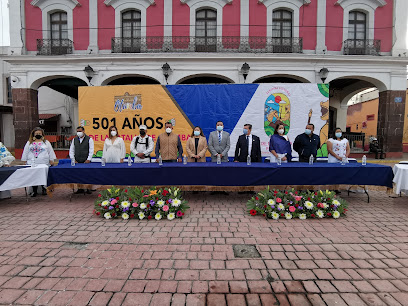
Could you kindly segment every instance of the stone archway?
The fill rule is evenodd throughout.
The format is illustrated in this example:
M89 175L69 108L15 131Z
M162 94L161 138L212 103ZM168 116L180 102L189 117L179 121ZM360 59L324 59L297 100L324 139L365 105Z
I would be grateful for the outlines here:
M269 75L261 77L252 82L254 83L309 83L311 82L302 77L294 75L284 74L275 74L273 75Z
M155 78L143 75L119 75L108 78L101 83L102 86L107 85L129 85L148 84L159 84L161 83L157 80Z
M183 78L176 82L176 84L232 84L235 82L230 79L224 76L213 74L199 74L195 75L191 75Z

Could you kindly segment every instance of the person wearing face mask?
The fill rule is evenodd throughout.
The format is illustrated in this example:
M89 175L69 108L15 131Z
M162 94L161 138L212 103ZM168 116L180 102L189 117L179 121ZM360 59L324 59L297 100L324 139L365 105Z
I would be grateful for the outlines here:
M345 156L347 159L350 153L350 148L349 143L347 139L343 138L342 131L340 128L336 128L334 132L334 137L329 139L328 140L327 145L328 153L328 163L340 163Z
M122 138L118 135L118 131L116 127L115 126L111 126L110 128L109 126L109 137L105 139L102 158L105 158L106 163L123 163L123 161L126 155L126 151L125 144Z
M252 124L245 124L243 130L243 135L239 136L236 147L235 153L234 162L247 162L247 157L250 156L252 162L262 162L261 152L260 141L259 137L251 133L252 129Z
M271 136L269 146L269 150L271 153L272 162L276 162L280 156L282 162L290 162L292 157L291 154L292 148L291 150L291 145L289 139L287 135L285 135L285 131L284 124L282 123L277 123L279 124L275 127L275 131L273 135Z
M54 166L54 161L56 157L55 153L49 141L45 139L44 130L39 127L33 129L30 135L30 137L25 146L22 154L21 161L26 161L27 165L31 165L33 161L37 164L44 164L50 166ZM37 195L38 186L32 186L32 191L31 196L34 197ZM44 186L42 186L42 194L44 195L46 194L46 190Z
M186 145L186 149L188 156L188 162L206 162L205 155L207 151L208 148L206 139L203 133L201 128L198 126L196 126L193 131L190 138L187 141Z
M151 161L150 155L152 152L154 148L154 142L152 138L153 137L148 136L147 133L147 129L146 125L140 125L139 130L140 128L140 136L135 136L132 141L130 146L130 150L134 155L134 162L137 163L150 163Z
M211 162L217 162L217 157L220 156L222 162L228 162L228 152L230 148L230 134L224 130L224 125L222 121L218 121L216 124L216 131L211 132L209 136L208 144L208 148L211 154Z
M77 137L75 137L71 143L69 153L70 158L75 160L76 163L90 163L94 152L94 142L92 138L85 134L85 130L83 126L77 126ZM86 191L80 187L75 194L85 193L91 194L91 188L86 189Z
M165 123L165 133L160 134L157 140L155 149L156 159L157 163L160 155L163 162L181 162L183 154L183 148L181 142L180 137L173 132L173 125L170 120Z
M317 155L317 151L320 147L320 137L313 133L314 129L314 125L310 123L306 127L305 132L297 136L293 144L293 148L299 155L299 162L308 162L312 154L315 161Z

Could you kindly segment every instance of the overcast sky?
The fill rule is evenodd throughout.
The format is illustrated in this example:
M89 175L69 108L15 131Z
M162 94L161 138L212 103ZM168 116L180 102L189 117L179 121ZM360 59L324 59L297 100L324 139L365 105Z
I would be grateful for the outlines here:
M9 20L8 1L10 0L0 0L0 46L6 46L10 45L9 28Z

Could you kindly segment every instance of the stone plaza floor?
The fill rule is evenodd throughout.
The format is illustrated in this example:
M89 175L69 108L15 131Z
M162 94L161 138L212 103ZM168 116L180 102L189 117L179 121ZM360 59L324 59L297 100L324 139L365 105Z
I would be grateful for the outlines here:
M266 220L261 216L250 217L246 211L246 202L251 196L233 193L227 196L204 193L185 193L190 206L183 220L127 220L105 220L92 214L96 192L92 195L77 195L69 202L70 190L56 190L52 197L40 196L25 201L23 190L16 190L11 200L0 200L0 304L73 305L304 305L408 305L408 196L391 198L384 192L370 191L371 203L367 203L365 194L358 193L343 197L350 202L348 216L340 219L304 220ZM254 245L262 258L241 259L234 256L233 245Z

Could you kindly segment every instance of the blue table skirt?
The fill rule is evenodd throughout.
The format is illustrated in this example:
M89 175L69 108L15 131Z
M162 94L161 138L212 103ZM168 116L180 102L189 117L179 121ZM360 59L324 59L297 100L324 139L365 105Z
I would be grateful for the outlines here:
M168 185L212 186L250 186L273 185L335 185L339 184L354 185L374 185L392 188L393 172L390 166L371 164L364 166L358 163L351 163L344 165L338 164L316 163L312 165L305 163L286 163L279 166L275 163L254 163L249 166L244 163L224 163L220 165L213 163L190 163L186 165L179 163L166 163L160 166L156 163L146 164L133 164L130 168L126 163L118 164L107 164L103 168L98 162L88 164L77 164L73 167L69 164L63 164L50 168L48 174L48 185L69 183L103 185L149 185L153 186Z

